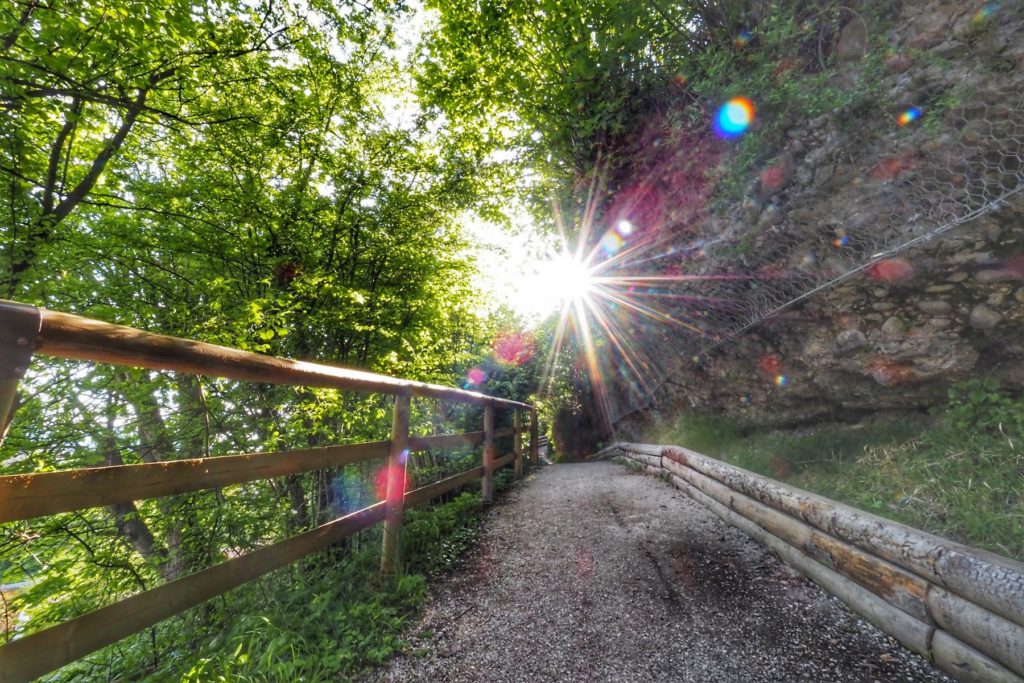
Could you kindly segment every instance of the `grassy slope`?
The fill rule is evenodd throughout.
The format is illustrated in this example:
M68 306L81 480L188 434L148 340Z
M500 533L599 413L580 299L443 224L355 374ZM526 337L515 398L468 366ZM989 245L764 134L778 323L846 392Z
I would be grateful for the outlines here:
M986 388L969 387L954 393L949 407L939 415L882 417L856 425L828 423L808 429L742 434L720 419L687 414L649 430L643 441L683 445L753 471L854 506L962 542L1024 560L1024 437L1024 401L1007 399Z

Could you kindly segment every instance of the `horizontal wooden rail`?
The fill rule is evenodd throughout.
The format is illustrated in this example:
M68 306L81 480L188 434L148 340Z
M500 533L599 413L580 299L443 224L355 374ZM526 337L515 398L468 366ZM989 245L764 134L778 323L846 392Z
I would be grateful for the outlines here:
M25 375L33 352L51 356L250 381L390 394L396 396L391 439L384 441L264 453L244 454L72 470L0 476L0 524L92 507L173 495L388 458L388 499L303 533L147 591L53 627L14 640L0 648L0 683L28 680L44 674L267 573L280 568L386 519L381 574L395 565L403 509L457 489L515 461L516 452L493 460L493 439L524 433L518 410L530 410L532 447L536 449L536 411L529 405L454 388L403 380L366 372L266 356L195 341L180 339L0 300L0 440L8 424L18 380ZM484 405L485 431L422 437L409 437L409 403L412 396ZM404 491L408 452L477 446L485 442L484 465L411 491ZM513 408L516 427L493 428L495 408Z
M420 504L442 495L482 477L485 468L479 466L428 485L410 491L405 495L406 507Z
M382 520L385 503L381 502L280 542L176 580L39 632L14 640L0 648L0 681L7 682L31 680L203 602L339 541Z
M469 446L475 446L481 444L484 439L484 431L451 434L425 437L409 437L409 448L411 452L435 449L443 450Z
M505 466L514 462L515 453L510 453L495 459L493 464L495 470L499 469Z
M29 680L45 674L216 596L346 538L383 520L386 502L382 501L368 507L288 539L144 592L50 628L13 641L0 648L0 683ZM458 474L407 492L405 496L405 507L420 505L481 478L485 468L476 467ZM514 453L495 460L495 468L513 463Z
M117 503L167 496L356 463L387 456L389 441L366 443L297 450L169 461L17 475L0 476L0 523Z
M357 463L388 456L389 440L356 444L297 450L204 458L15 475L0 476L0 523L125 502L167 496ZM483 431L410 439L410 451L478 445L483 439ZM494 431L496 436L511 433L512 428Z
M985 551L974 549L858 510L680 447L622 443L601 452L602 457L618 451L647 471L663 477L733 525L777 552L785 561L848 604L852 609L920 654L931 658L938 666L966 680L1024 683L1024 564Z
M356 391L406 395L494 406L530 408L527 404L455 388L399 379L373 373L309 362L283 359L197 341L150 333L134 328L107 323L75 315L36 308L39 316L38 334L34 348L36 353L56 357L187 373L263 383L296 385ZM0 300L0 321L6 308L24 311L25 305Z

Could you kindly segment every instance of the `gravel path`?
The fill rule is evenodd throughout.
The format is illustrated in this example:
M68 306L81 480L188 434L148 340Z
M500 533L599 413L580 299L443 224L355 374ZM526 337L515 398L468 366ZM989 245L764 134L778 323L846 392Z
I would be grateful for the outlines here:
M489 514L480 540L460 570L440 580L420 621L410 629L408 652L368 679L379 681L737 681L831 681L858 682L949 681L922 659L906 651L785 566L771 554L668 485L609 462L545 467L499 501Z

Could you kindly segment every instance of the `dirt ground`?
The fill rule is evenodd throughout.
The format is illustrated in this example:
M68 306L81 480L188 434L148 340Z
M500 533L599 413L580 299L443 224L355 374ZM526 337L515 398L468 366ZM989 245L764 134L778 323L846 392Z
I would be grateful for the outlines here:
M373 681L718 681L910 682L951 680L862 620L776 559L773 555L670 486L610 462L545 466L501 499L489 513L479 541L461 569L439 580L421 619L409 629L407 652L367 679Z

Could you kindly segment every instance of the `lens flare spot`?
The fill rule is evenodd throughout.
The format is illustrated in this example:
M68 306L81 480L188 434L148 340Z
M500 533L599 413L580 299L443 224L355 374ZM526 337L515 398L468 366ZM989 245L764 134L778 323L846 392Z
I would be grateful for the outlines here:
M620 235L612 229L605 233L605 234L600 241L600 246L603 253L607 255L613 255L619 251L625 242Z
M900 258L893 258L891 259L883 259L867 267L864 272L866 277L870 279L889 283L902 282L912 277L914 273L914 267L907 260Z
M789 380L787 376L783 374L779 374L774 378L774 382L776 386L780 387L784 387L789 384Z
M923 114L922 110L917 107L910 107L898 115L896 120L898 125L902 127L906 126L920 119Z
M385 500L387 496L388 482L391 477L396 478L401 484L403 489L409 491L411 481L406 475L406 468L403 466L397 466L385 465L379 469L373 479L374 485L374 491L378 500Z
M971 22L978 25L991 19L998 9L998 3L986 3L983 7L977 10L972 16Z
M869 367L873 379L882 386L897 386L916 383L925 379L913 367L905 363L896 362L882 359L877 361Z
M758 367L765 375L778 375L782 366L781 358L776 354L763 354L758 361Z
M766 190L774 192L782 188L785 184L787 180L787 170L784 164L778 163L763 170L760 175L761 186Z
M488 375L484 370L478 367L473 367L467 374L467 386L479 386L486 382Z
M752 34L748 31L744 30L739 33L734 40L734 45L739 48L745 47L751 42L752 38Z
M616 229L619 235L623 237L628 237L634 232L635 228L634 225L628 220L624 219L617 222Z
M528 362L533 356L536 350L536 338L531 332L521 332L509 331L500 334L496 337L492 345L495 356L502 363L521 366Z
M837 248L848 246L850 243L850 239L843 229L838 229L835 233L835 238L833 241L833 246Z
M747 98L739 97L727 101L720 109L715 119L715 130L720 137L731 138L741 136L749 127L755 118L755 108L753 102Z

